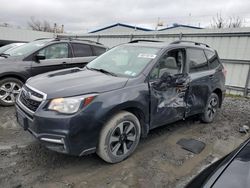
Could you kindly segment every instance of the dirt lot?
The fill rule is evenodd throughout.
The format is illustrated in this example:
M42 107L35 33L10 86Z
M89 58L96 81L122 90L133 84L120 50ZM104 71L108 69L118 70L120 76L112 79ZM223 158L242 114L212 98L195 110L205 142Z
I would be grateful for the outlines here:
M141 187L145 188L150 187L182 187L195 175L208 164L228 153L246 139L249 135L239 133L238 130L241 125L250 125L250 100L242 98L231 98L227 97L221 110L214 123L210 124L204 124L199 122L197 118L192 118L159 128L150 132L149 136L145 139L142 139L135 153L127 160L118 164L112 165L105 163L95 154L83 157L74 157L56 153L48 150L39 144L28 132L24 132L16 123L14 113L14 108L6 108L0 107L0 187L14 187L18 188L23 187L92 187ZM183 149L175 143L181 138L192 138L200 140L206 143L205 149L199 154L194 154Z

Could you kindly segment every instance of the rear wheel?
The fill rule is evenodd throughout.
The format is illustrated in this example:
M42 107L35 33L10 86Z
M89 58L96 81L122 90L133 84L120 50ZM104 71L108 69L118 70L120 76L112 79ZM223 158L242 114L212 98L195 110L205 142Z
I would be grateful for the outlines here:
M212 93L209 98L203 114L201 116L201 120L206 123L211 123L213 121L217 114L219 106L219 98L217 94L213 93Z
M21 81L15 78L6 78L2 80L0 80L0 104L4 106L10 106L14 105L16 98L20 91L23 84Z
M137 146L139 142L141 133L141 127L139 121L136 116L131 113L124 111L122 111L111 118L105 125L101 132L100 138L97 150L97 154L104 160L107 162L112 163L117 163L125 159L133 153Z

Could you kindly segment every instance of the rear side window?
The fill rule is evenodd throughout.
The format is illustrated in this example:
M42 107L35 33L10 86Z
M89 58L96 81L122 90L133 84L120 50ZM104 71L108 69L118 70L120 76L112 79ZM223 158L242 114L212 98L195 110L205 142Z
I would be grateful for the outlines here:
M210 69L214 69L218 67L220 64L216 54L214 51L206 50L205 49L205 53L209 62L209 67Z
M200 49L190 48L188 49L187 50L187 54L189 58L189 72L192 73L196 72L205 71L209 69L208 67L208 63L205 55L203 50Z
M90 46L86 44L72 43L72 47L74 52L74 56L77 57L82 57L93 56L92 51Z
M94 54L94 55L98 56L104 53L105 51L106 53L106 49L101 47L96 46L92 46L92 47Z

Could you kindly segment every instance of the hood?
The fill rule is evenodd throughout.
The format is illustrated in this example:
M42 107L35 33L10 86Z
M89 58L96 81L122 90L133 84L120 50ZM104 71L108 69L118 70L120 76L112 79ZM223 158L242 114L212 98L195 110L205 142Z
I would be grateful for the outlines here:
M6 58L7 57L0 56L0 65L9 63L22 60L24 57L25 56L10 56Z
M51 72L43 74L33 77L26 82L26 84L34 88L47 94L47 99L62 97L67 97L81 95L91 93L100 93L109 91L117 89L124 87L128 79L129 78L116 77L99 72L85 69L73 68L74 69L69 69L58 71Z
M7 58L0 56L0 67L10 67L17 64L14 63L19 63L21 60L22 62L23 56L21 56L11 57L11 56Z

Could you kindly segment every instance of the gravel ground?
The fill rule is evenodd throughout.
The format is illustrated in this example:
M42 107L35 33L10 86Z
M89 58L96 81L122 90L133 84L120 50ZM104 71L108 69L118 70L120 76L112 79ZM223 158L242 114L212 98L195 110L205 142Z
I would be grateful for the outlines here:
M74 157L56 153L48 150L41 145L27 132L23 131L16 123L14 114L14 108L6 108L0 107L0 186L5 188L12 187L18 188L23 187L57 187L61 188L82 187L115 187L119 188L128 187L141 187L145 188L160 187L182 187L202 169L213 161L223 156L231 151L250 136L237 132L241 125L250 125L250 100L243 98L231 98L227 97L214 123L208 124L201 123L198 119L194 117L152 130L146 139L142 139L135 153L128 159L118 164L111 165L104 162L95 154L83 157ZM199 154L194 154L183 149L175 143L182 138L191 138L200 140L206 143L205 149Z

